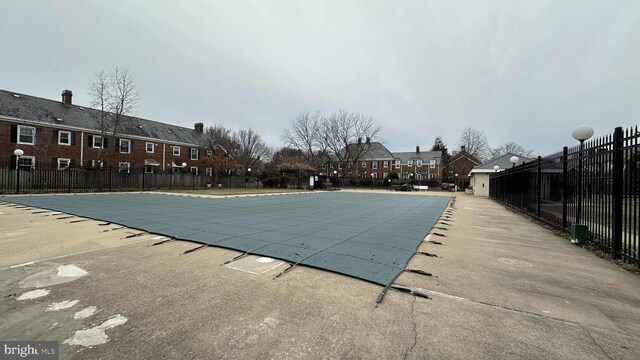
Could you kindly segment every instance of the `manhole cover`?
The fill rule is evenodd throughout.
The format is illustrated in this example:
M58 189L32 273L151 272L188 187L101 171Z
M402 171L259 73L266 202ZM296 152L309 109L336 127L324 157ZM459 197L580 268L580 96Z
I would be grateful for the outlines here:
M269 263L274 261L274 259L273 258L265 257L260 257L256 259L256 262L261 263Z

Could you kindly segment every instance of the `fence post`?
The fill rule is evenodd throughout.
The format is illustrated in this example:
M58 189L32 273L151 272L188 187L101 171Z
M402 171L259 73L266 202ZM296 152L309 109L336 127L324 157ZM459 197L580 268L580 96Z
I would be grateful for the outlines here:
M537 164L537 178L536 182L537 186L536 192L537 194L536 209L536 215L539 219L540 218L541 208L542 186L541 161L542 157L538 155Z
M108 189L109 192L111 192L112 188L112 166L109 166L109 171L108 169L109 174Z
M623 194L624 190L623 175L624 158L623 147L623 131L621 127L616 127L614 132L613 141L613 210L613 234L612 253L613 259L620 259L621 255L620 252L622 248L622 236L623 224L622 220L623 210Z
M563 147L562 164L562 227L563 225L562 231L566 230L568 225L567 212L568 198L567 200L568 178L568 146Z
M146 190L145 189L145 175L146 175L144 170L144 166L143 168L142 177L142 191Z
M526 213L525 204L525 187L524 183L525 179L525 164L527 164L523 161L521 165L522 168L520 180L520 190L521 194L520 205L520 209L525 211Z
M68 166L67 169L68 173L69 171L68 182L68 193L71 193L72 187L72 171L71 166Z

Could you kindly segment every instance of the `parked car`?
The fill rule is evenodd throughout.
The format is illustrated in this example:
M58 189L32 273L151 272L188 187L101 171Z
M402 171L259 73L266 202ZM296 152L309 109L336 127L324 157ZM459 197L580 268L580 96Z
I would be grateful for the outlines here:
M415 189L412 184L404 183L406 184L395 185L391 185L389 189L391 191L415 191Z

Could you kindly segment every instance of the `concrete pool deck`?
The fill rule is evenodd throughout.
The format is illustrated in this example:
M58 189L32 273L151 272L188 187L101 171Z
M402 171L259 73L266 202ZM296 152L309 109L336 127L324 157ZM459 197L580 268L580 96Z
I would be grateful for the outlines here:
M395 282L428 293L433 299L425 299L391 289L379 307L374 306L382 286L333 273L300 266L275 279L284 266L266 266L253 273L221 265L240 254L236 251L210 247L183 255L193 244L174 241L151 247L163 239L137 231L47 212L0 206L0 340L59 340L62 358L112 359L131 358L392 358L490 358L636 359L640 351L640 279L487 199L459 195L444 237L433 238L444 245L424 242L419 249L439 257L413 256L408 267L429 270L433 277L403 272ZM49 291L45 296L19 300L22 295L36 289ZM109 340L92 346L84 346L97 341L103 332ZM247 260L234 267L251 266Z

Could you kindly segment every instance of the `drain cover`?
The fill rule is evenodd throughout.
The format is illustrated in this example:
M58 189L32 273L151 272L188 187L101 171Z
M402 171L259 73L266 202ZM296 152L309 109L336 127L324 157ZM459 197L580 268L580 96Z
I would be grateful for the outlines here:
M260 257L256 259L256 262L261 263L269 263L274 261L274 259L273 258L265 257Z

